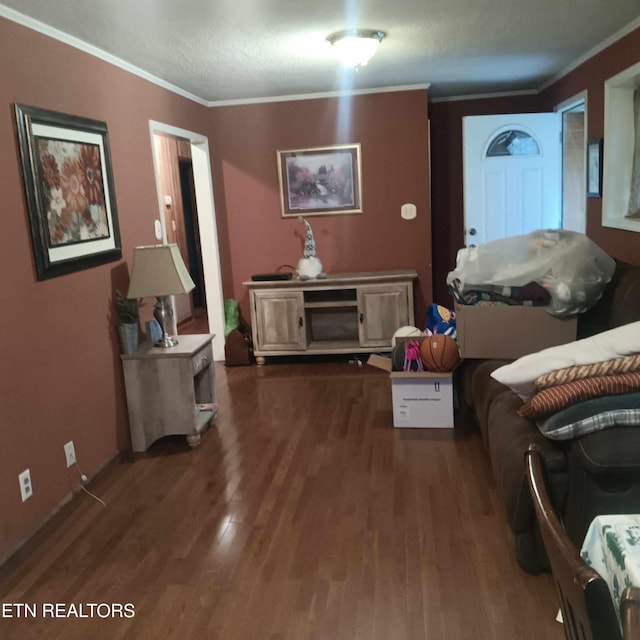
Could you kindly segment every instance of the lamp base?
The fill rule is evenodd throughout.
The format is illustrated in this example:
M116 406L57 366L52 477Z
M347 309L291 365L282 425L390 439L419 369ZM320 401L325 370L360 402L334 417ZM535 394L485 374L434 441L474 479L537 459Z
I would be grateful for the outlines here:
M154 347L161 348L170 348L178 345L178 341L176 337L168 334L168 329L172 327L173 311L169 300L169 296L157 296L157 302L154 308L154 316L160 325L163 334L161 339L154 343Z
M162 338L154 343L154 347L161 348L165 348L174 347L178 345L178 341L176 337L167 335Z

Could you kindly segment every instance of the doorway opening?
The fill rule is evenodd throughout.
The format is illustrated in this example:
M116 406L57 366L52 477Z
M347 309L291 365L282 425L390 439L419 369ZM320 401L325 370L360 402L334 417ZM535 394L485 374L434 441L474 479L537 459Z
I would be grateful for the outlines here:
M586 95L581 94L560 105L556 109L562 116L562 208L562 228L582 233L586 233L586 169L585 165L586 153Z
M196 287L190 296L174 296L174 307L177 333L214 333L213 354L215 360L224 360L224 307L209 153L208 140L205 136L150 120L150 131L158 197L160 232L158 240L164 243L176 243L188 268Z
M192 311L195 319L206 319L206 294L204 287L202 259L197 206L195 195L195 187L190 152L188 157L179 155L179 172L182 202L183 218L186 245L185 249L188 259L187 266L196 287L191 293Z

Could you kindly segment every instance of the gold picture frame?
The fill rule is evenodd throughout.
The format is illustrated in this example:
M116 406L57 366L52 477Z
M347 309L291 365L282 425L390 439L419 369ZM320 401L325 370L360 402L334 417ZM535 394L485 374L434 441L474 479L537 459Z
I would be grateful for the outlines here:
M289 150L278 150L277 155L282 217L287 217L354 214L362 212L361 148L359 143L352 144Z

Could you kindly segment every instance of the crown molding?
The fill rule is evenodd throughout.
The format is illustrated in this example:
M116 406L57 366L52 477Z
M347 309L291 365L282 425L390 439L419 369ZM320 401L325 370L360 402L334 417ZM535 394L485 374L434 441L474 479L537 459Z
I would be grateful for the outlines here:
M280 96L252 98L233 100L209 101L206 106L213 107L217 107L234 106L267 103L296 101L320 99L327 98L336 98L363 95L430 89L431 83L423 83L425 84L403 85L368 89L350 90L341 90L335 91L304 94L295 94Z
M500 92L479 94L475 94L455 96L430 99L430 104L473 100L497 98L512 97L531 95L537 95L538 91L534 89L532 90L524 90L509 92Z

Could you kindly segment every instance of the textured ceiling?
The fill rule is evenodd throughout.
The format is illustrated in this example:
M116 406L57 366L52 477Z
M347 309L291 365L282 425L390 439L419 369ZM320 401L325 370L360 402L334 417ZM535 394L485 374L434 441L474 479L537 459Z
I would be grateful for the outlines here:
M432 98L509 91L535 90L630 23L640 27L640 0L361 0L323 0L70 0L4 0L1 5L98 48L208 103L400 86L430 84ZM379 29L388 33L373 61L358 73L340 68L325 40L328 34L349 27ZM2 10L0 14L21 19L11 11Z

